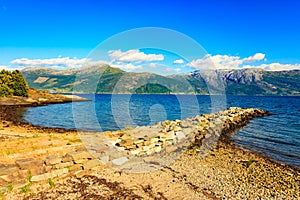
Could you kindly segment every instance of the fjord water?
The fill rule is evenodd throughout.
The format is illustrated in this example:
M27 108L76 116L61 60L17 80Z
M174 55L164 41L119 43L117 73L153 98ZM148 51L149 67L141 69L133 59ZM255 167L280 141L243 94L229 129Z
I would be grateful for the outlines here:
M116 130L124 128L128 126L139 126L155 124L160 121L186 118L194 116L198 114L209 113L214 110L210 96L196 96L196 104L194 95L180 95L180 100L174 95L109 95L99 94L97 95L79 95L92 100L88 102L81 102L62 104L56 104L40 107L29 108L24 113L23 120L34 125L50 127L75 128L88 131L99 131ZM300 97L262 96L226 96L226 107L232 106L248 108L251 107L260 108L268 111L274 115L253 119L247 126L231 136L237 144L244 148L254 151L262 153L279 162L291 165L300 168ZM75 114L76 122L75 124L73 114Z

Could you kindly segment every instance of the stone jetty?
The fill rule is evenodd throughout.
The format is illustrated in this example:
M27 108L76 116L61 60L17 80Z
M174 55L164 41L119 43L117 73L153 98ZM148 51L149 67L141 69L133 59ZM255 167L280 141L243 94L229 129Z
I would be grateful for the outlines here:
M138 127L126 130L111 132L107 132L91 135L82 135L83 141L86 141L86 146L95 158L99 158L104 164L115 167L121 168L122 170L137 171L145 171L168 165L174 161L186 149L196 145L200 155L204 155L213 148L222 134L233 132L247 124L253 118L269 115L269 113L261 109L249 108L230 107L229 109L209 114L205 114L182 120L167 120L152 126Z

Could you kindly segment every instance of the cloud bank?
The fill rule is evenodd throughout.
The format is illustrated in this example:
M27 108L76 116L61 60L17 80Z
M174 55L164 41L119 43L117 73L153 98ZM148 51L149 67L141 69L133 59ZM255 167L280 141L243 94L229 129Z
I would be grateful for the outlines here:
M256 53L256 54L247 58L244 58L243 61L246 62L253 62L263 60L265 58L265 54L261 53Z
M181 59L179 59L172 61L168 64L165 60L165 56L161 54L147 54L136 49L126 51L114 50L108 51L109 59L108 61L92 61L88 58L82 58L80 59L67 57L63 57L43 59L36 59L22 58L11 61L12 66L0 65L0 70L5 69L7 70L11 68L38 67L42 67L58 69L76 68L88 65L108 64L114 67L129 71L151 71L155 70L158 74L160 69L162 73L167 72L173 72L175 73L184 72L188 69L206 70L225 69L257 68L269 71L296 70L300 70L300 64L284 64L276 62L274 63L266 63L266 55L263 53L256 53L252 56L241 58L240 56L222 55L212 55L208 54L202 58L196 59L188 63ZM180 68L176 67L180 65Z
M289 64L273 63L256 65L250 64L248 63L251 63L264 60L265 62L265 54L261 53L257 53L252 56L250 56L246 58L240 58L239 56L219 55L215 55L213 56L209 54L200 59L198 59L194 60L187 64L187 66L188 66L195 69L203 70L224 69L236 69L253 68L257 68L262 69L268 71L273 71L294 70L300 70L300 64Z
M11 64L18 65L24 67L34 67L41 66L45 67L62 68L73 68L80 67L88 63L90 59L86 58L79 59L75 58L63 57L62 58L58 58L42 59L32 59L24 58L18 59L11 61Z
M300 64L286 64L276 63L273 63L269 64L262 64L258 66L252 67L254 66L248 65L243 66L243 68L258 68L268 71L276 71L293 70L300 70Z
M9 67L2 65L0 65L0 71L3 70L8 70L9 68Z
M183 64L184 62L184 60L180 59L176 60L172 63L177 64Z
M110 57L113 61L132 62L137 62L137 61L141 62L156 61L160 61L164 60L164 56L161 54L145 54L145 53L135 49L134 50L130 50L123 52L120 50L111 50L108 52Z

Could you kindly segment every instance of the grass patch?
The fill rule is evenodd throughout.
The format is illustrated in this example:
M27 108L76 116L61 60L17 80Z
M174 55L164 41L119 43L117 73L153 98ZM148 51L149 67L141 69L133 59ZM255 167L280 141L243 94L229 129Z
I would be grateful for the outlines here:
M79 143L83 141L80 139L70 139L69 138L68 143Z
M8 184L7 188L10 193L13 189L13 183L12 182Z
M6 150L6 155L8 155L12 154L11 150Z
M26 179L28 182L29 183L20 188L22 192L26 195L30 192L30 186L32 185L31 178L32 180L32 175L30 169L28 172L29 174L27 178Z
M27 184L22 187L21 186L21 190L26 196L28 194L30 190L30 185L32 184L29 184L31 183Z
M258 161L254 160L249 160L247 161L240 161L244 167L249 168L252 163L253 165L253 163Z
M48 183L51 189L52 188L56 185L55 184L54 181L50 178L48 179Z
M38 138L39 136L39 134L35 134L35 136L34 134L32 138Z

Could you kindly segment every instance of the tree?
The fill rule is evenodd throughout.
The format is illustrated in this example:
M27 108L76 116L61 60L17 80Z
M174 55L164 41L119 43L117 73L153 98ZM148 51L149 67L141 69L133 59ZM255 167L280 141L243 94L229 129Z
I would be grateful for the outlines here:
M28 97L28 85L23 76L19 70L16 70L12 72L12 84L11 88L14 90L13 95L18 96Z
M12 72L4 70L3 70L1 71L0 72L0 97L18 96L28 97L28 85L22 74L19 70L12 71Z

